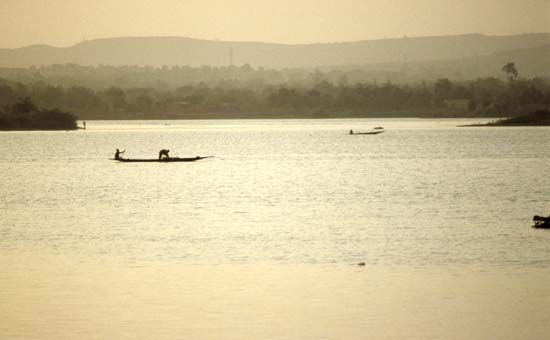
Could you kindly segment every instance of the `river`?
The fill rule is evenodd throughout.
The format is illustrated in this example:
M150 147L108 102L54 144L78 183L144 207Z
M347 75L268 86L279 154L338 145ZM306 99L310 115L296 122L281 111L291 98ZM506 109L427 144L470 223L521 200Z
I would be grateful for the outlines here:
M3 269L0 278L0 338L23 339L486 339L544 339L550 335L550 232L530 228L532 216L550 213L550 127L466 128L455 127L482 120L392 119L329 119L317 120L110 121L87 121L87 130L68 132L0 132L0 263ZM155 158L161 148L170 149L171 156L216 156L191 163L119 163L112 160L115 148L125 149L126 158ZM348 130L365 131L381 124L386 131L378 135L348 135Z

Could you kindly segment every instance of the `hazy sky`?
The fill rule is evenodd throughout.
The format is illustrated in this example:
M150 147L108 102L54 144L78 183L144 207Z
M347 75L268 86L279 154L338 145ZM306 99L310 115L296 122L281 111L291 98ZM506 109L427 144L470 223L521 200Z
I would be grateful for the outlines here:
M261 0L0 0L0 47L9 48L39 43L60 46L68 46L87 39L121 36L183 36L206 39L300 43L346 41L392 37L479 33L495 35L536 32L550 32L550 0L279 0L275 1Z

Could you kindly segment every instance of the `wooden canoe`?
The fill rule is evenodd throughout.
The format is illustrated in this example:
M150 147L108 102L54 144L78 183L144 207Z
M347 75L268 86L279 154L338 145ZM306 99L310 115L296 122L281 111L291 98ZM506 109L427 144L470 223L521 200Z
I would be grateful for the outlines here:
M383 131L374 131L370 132L357 132L351 133L348 135L374 135L379 134L385 132Z
M153 159L138 159L126 158L112 159L121 162L158 162L162 163L173 162L192 162L203 159L208 158L215 157L213 156L198 156L194 157L184 158L177 157L173 157L158 159L159 158Z

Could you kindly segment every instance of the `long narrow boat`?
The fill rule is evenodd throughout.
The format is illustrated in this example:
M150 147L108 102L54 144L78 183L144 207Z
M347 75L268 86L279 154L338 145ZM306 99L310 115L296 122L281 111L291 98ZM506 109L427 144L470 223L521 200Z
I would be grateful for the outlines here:
M207 158L211 158L215 156L195 156L197 157L184 158L176 157L172 157L160 159L135 159L127 158L111 159L121 162L158 162L162 163L169 162L192 162L203 159Z
M355 132L348 134L351 135L374 135L379 134L385 132L383 131L374 131L370 132Z

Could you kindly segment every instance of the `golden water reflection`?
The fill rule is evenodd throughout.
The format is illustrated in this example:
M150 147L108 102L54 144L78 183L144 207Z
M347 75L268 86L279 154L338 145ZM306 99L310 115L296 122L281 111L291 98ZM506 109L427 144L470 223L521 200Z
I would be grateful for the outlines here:
M413 339L544 339L550 334L550 285L550 271L544 269L512 270L493 268L490 272L472 267L428 267L415 269L395 266L317 265L254 264L232 265L143 264L132 266L99 258L94 260L18 251L1 251L0 256L2 271L0 278L0 338L5 339Z

